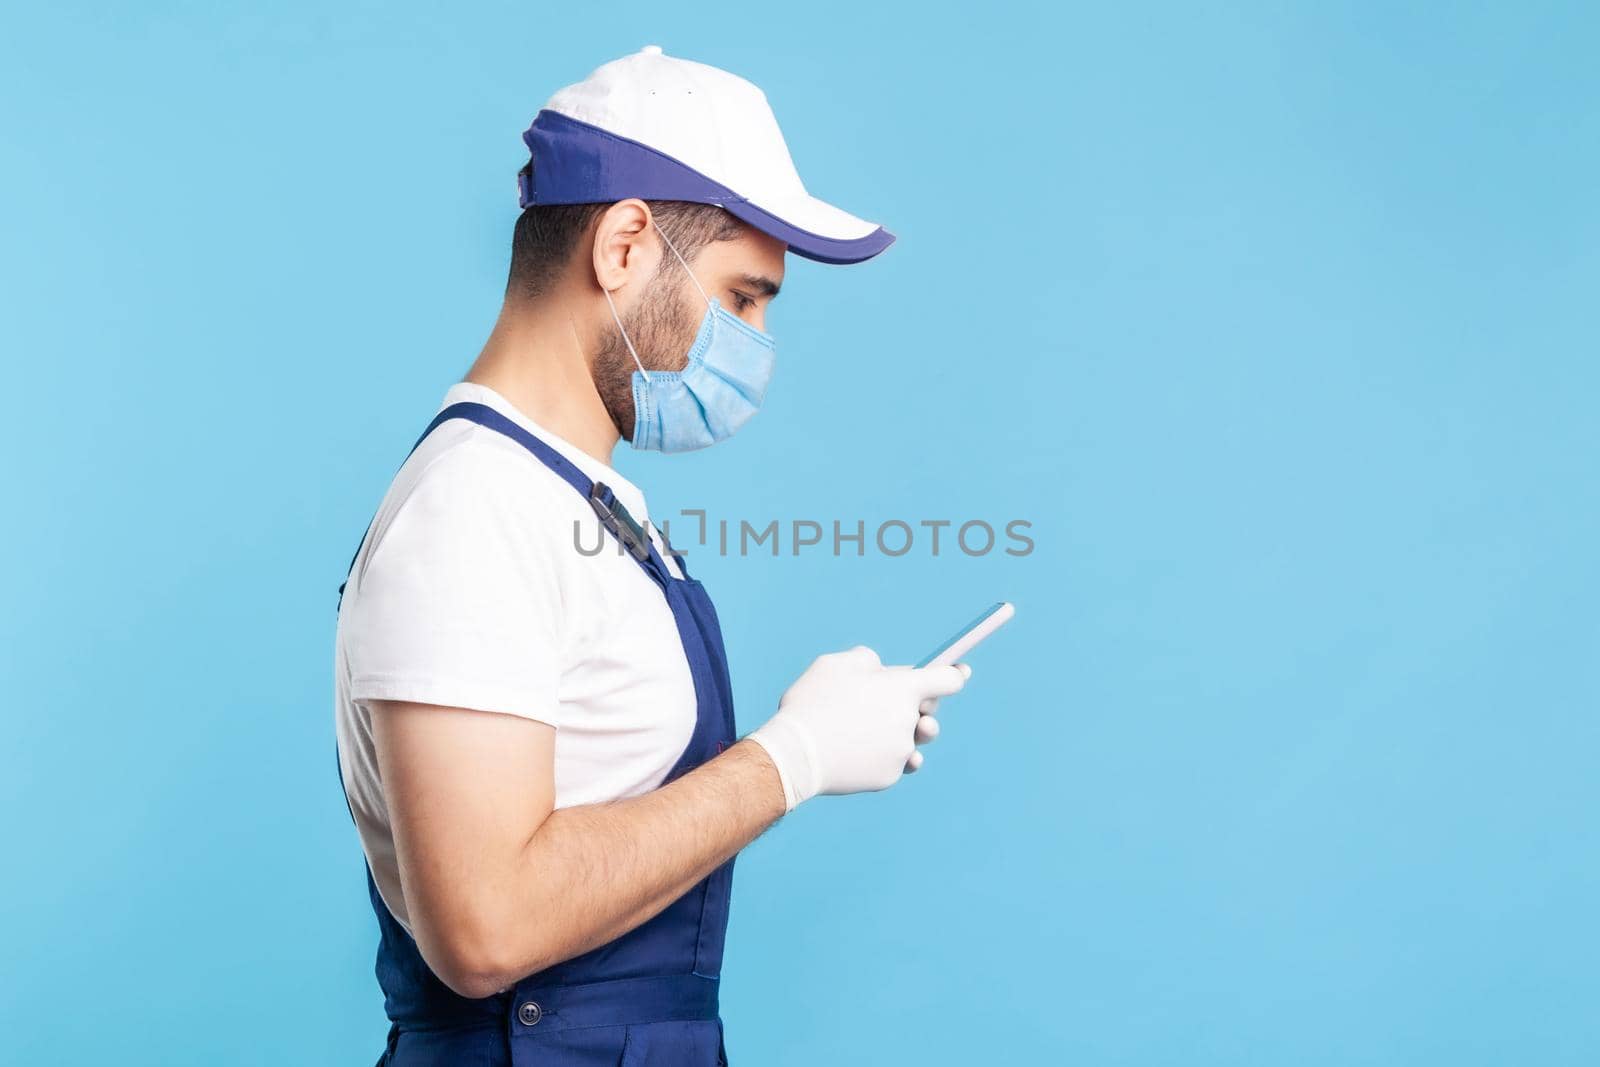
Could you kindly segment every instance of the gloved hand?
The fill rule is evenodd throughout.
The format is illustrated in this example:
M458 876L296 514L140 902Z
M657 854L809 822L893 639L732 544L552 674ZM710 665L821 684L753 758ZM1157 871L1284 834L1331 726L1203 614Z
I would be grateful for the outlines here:
M931 718L939 697L960 691L971 671L963 665L920 668L882 665L875 651L859 646L848 651L820 656L783 695L777 714L747 737L765 748L780 773L789 812L811 796L882 790L894 784L907 770L915 770L921 760L914 746L937 735L937 723Z

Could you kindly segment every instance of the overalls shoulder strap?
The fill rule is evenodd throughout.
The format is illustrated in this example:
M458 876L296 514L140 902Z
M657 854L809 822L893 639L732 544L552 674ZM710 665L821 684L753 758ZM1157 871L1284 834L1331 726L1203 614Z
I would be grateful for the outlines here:
M493 407L474 401L461 401L443 408L430 422L408 452L407 459L437 427L450 420L460 418L496 431L517 442L588 501L602 524L635 559L651 578L664 589L673 577L648 533L635 522L608 485L593 480L557 450ZM365 541L364 536L349 564L345 581L341 582L338 592L341 600L356 560ZM680 556L679 570L688 575Z

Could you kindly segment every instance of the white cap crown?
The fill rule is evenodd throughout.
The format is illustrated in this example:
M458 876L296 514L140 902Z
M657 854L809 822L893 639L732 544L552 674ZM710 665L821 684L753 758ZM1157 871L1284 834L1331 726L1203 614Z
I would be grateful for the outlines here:
M598 67L589 77L554 94L524 136L533 156L521 177L523 204L603 202L631 197L686 200L719 205L753 227L783 240L795 253L825 262L854 263L882 252L895 238L882 228L808 194L764 93L748 80L712 66L666 55L655 45Z

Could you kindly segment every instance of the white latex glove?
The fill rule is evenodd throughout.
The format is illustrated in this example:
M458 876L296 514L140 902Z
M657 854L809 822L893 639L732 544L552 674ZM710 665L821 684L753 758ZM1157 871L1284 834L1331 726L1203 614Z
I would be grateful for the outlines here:
M925 699L920 706L920 714L915 731L915 742L919 746L932 741L938 737L941 726L935 717L940 699L936 696ZM906 762L904 769L907 774L916 772L925 761L921 751L913 751ZM966 663L959 663L954 666L963 673L963 681L971 677L971 669Z
M875 651L859 646L848 651L820 656L783 695L778 712L765 724L747 736L766 750L780 773L789 812L814 795L835 795L886 789L921 762L914 745L937 735L937 723L932 717L938 698L960 691L970 673L964 665L921 668L882 665Z

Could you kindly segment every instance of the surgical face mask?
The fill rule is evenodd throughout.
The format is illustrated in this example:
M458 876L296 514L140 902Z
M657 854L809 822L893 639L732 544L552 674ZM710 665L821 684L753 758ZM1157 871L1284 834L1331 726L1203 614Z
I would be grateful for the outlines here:
M630 439L634 448L672 453L704 448L728 438L754 416L762 402L775 365L775 341L770 335L751 327L707 295L680 254L657 225L661 237L688 274L708 306L681 372L647 371L624 328L608 291L602 289L622 337L638 368L631 379L636 422Z

